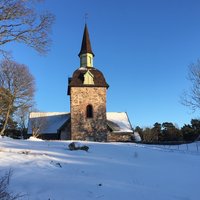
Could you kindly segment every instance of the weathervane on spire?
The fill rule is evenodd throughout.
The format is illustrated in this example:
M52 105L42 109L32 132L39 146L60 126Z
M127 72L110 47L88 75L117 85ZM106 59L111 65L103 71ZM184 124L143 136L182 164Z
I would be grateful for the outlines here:
M88 17L88 13L85 13L84 17L85 21L85 24L87 24Z

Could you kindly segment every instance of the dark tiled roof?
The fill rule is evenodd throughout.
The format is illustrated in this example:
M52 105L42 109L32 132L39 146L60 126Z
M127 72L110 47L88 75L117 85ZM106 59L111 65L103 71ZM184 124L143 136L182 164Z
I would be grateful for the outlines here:
M92 50L90 41L88 29L86 24L85 23L84 33L83 35L81 48L80 53L77 55L80 56L82 54L90 53L93 54L94 57L94 54Z
M70 88L73 87L104 87L108 88L109 86L106 81L101 71L98 70L92 67L93 68L89 67L85 68L80 68L76 70L73 74L72 78L69 78L68 93L69 96L70 94ZM87 85L83 84L84 80L84 74L89 70L94 76L94 85Z

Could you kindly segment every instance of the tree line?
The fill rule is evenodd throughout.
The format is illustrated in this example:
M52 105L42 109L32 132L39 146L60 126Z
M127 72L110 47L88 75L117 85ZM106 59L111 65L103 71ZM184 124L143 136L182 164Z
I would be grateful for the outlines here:
M170 122L159 123L157 122L150 128L151 127L145 128L140 128L138 125L135 129L135 132L138 132L143 142L148 143L160 143L169 142L173 143L186 142L191 142L200 139L200 120L198 119L192 119L190 124L185 124L183 127L179 128L172 123ZM184 91L181 97L181 103L185 106L189 107L192 111L199 111L200 107L200 60L198 59L195 63L191 63L188 67L188 79L190 82L190 88L186 91Z
M199 139L200 135L200 120L196 119L192 119L190 124L185 124L183 127L179 128L172 123L170 122L159 123L157 122L150 128L151 127L145 128L140 128L138 125L133 131L138 132L142 140L142 142L147 143L177 143L188 142L192 142Z

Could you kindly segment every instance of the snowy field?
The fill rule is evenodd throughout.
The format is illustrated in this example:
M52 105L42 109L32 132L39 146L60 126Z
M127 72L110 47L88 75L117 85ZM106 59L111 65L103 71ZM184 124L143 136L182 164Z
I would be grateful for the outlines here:
M10 188L13 192L25 194L22 200L96 200L94 199L103 200L200 200L200 152L196 151L196 143L188 146L195 151L189 151L187 146L180 146L174 149L163 147L165 146L155 146L141 145L126 143L103 143L81 142L83 144L89 146L89 151L72 151L68 150L69 141L16 140L5 138L0 138L0 176L10 169L12 169L13 173L10 183Z

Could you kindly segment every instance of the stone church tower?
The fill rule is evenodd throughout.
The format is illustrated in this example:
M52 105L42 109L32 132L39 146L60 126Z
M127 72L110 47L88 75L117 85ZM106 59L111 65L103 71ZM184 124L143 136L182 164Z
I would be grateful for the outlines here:
M80 59L80 67L74 72L72 77L68 80L68 95L70 95L70 101L71 123L71 140L81 140L102 141L106 141L108 132L107 128L106 109L106 93L109 86L108 85L101 71L93 67L93 62L94 54L92 50L88 30L87 25L85 25L84 31L81 48L79 55Z

